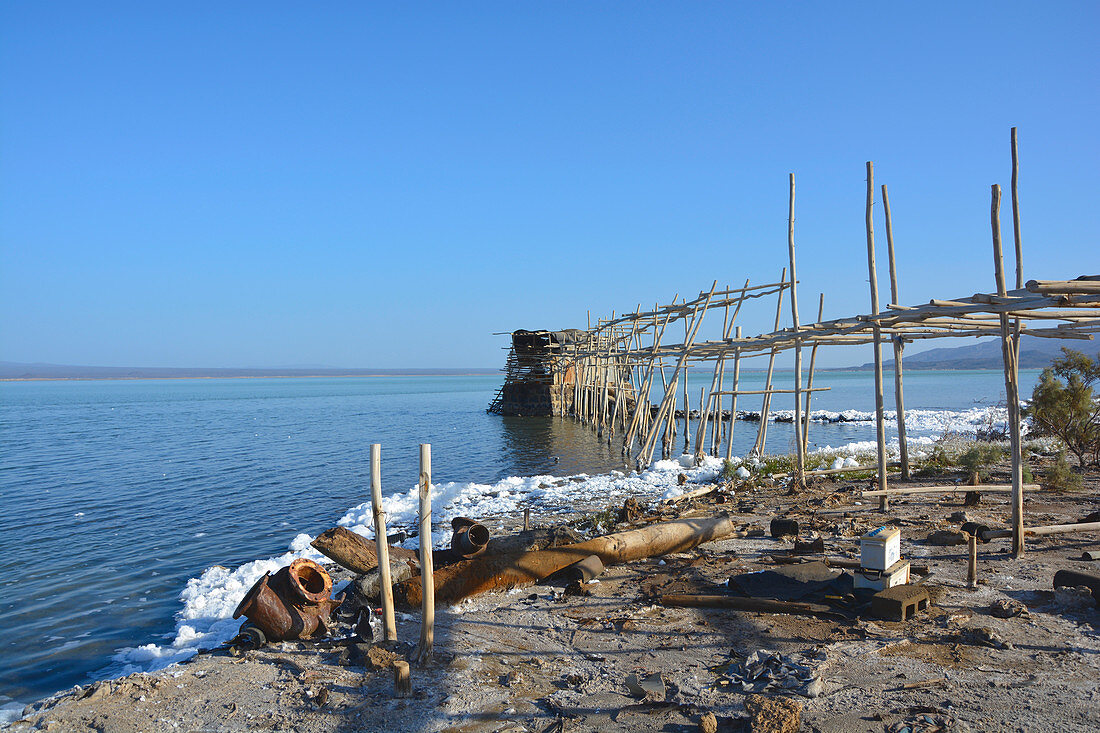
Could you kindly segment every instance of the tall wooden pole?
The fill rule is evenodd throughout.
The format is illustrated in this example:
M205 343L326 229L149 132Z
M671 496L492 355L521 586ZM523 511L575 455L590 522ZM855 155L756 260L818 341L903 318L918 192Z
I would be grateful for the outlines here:
M384 634L386 641L393 641L397 638L393 600L392 583L388 553L388 544L381 489L381 444L371 444L370 449L370 465L372 504L376 543L376 555L379 566Z
M1010 447L1012 454L1012 544L1014 557L1020 557L1025 553L1023 523L1023 492L1018 380L1015 352L1012 345L1012 334L1008 315L1003 313L998 316L1000 321L1008 419L1010 434ZM995 184L991 188L991 223L996 281L998 294L1002 296L1006 294L999 216L1001 190L999 185Z
M805 456L804 451L801 396L802 364L801 340L796 336L800 328L797 298L797 280L795 260L794 227L795 178L793 173L789 173L789 202L788 235L789 264L791 276L791 303L793 328L796 334L794 361L794 421L797 463L795 485L800 488L805 485Z
M1013 215L1013 227L1016 262L1016 289L1022 289L1024 285L1022 261L1022 238L1020 224L1018 189L1018 176L1019 166L1018 151L1017 128L1011 127L1011 154L1012 164L1011 187L1011 195Z
M737 393L739 386L740 362L740 346L734 348L734 361L733 380L730 413L730 417L725 458L728 460L732 457L732 446L734 434L734 429L737 417ZM735 338L739 341L742 334L742 328L738 325L735 330Z
M1011 185L1011 195L1013 219L1013 227L1016 263L1016 290L1024 287L1022 259L1022 240L1019 209L1018 188L1019 161L1018 152L1017 128L1013 127L1011 131L1011 156L1012 162ZM1021 326L1019 317L1012 320L1013 332L1013 338L1012 342L1014 366L1017 370L1016 381L1018 388L1018 369Z
M876 413L876 430L878 461L878 479L879 489L885 492L887 488L886 480L886 455L885 436L881 328L876 322L873 331ZM866 227L868 264L872 314L879 314L879 308L873 227L873 204L874 194L873 163L869 160L866 164L867 184L865 223ZM880 510L886 510L888 506L888 496L884 493L880 498Z
M432 556L431 503L431 444L421 444L419 455L420 470L419 479L420 525L419 548L422 584L422 617L420 642L416 652L417 664L426 664L433 656L434 631L434 573Z
M689 424L690 416L690 408L688 388L688 376L689 364L686 362L683 372L683 393L684 415L684 444L683 453L689 453L690 443L690 428ZM689 333L689 325L685 319L685 349L691 348L687 346L687 341Z
M894 366L895 398L901 469L901 481L910 481L910 466L907 442L903 388L903 363L904 341L900 334L892 337L894 356ZM888 249L889 271L891 286L891 303L896 305L900 303L896 270L895 254L892 233L892 221L887 189L884 183L881 187Z
M762 456L765 448L770 408L770 393L775 360L778 350L773 348L770 353L765 385L765 394L763 394L760 422L757 439L752 452L758 456ZM778 331L781 321L781 313L784 290L781 286L778 292L777 299L776 313L773 331ZM787 269L783 267L780 283L785 285Z

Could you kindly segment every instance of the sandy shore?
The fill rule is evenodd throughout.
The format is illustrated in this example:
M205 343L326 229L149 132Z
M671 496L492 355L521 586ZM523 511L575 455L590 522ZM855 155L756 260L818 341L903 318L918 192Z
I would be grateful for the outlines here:
M341 640L276 644L235 657L216 652L161 671L75 688L28 707L12 730L97 731L200 730L361 731L516 731L695 730L702 715L713 712L721 730L747 730L746 692L728 683L730 670L758 649L781 653L819 674L823 688L815 698L773 688L766 697L793 699L801 708L802 730L839 731L946 730L1026 730L1095 731L1100 727L1100 613L1089 599L1054 594L1051 580L1056 569L1099 570L1078 558L1100 540L1094 533L1032 539L1023 561L1010 558L1007 539L981 546L979 589L965 589L965 547L938 547L924 541L930 530L958 528L947 516L963 509L960 498L923 495L896 499L885 516L871 500L860 500L856 483L827 481L794 498L778 486L739 491L733 503L686 502L682 516L731 512L735 521L765 530L774 516L792 516L824 538L828 557L855 557L861 532L889 521L902 529L904 555L932 572L921 581L936 599L933 608L906 623L667 607L653 601L663 593L720 593L729 575L775 567L771 555L789 550L791 542L764 537L713 542L686 553L614 567L585 588L590 596L566 596L558 589L541 586L483 595L437 613L435 661L413 671L413 697L395 698L387 653ZM1087 495L1034 494L1027 498L1028 525L1074 522L1100 508L1094 477ZM1008 521L1007 495L985 495L980 506L965 509L972 519L996 526ZM664 676L665 699L644 701L632 695L625 678L656 672ZM989 611L996 600L1017 600L1029 608L1029 617L996 618ZM418 613L400 615L399 638L414 643L419 633ZM515 528L515 519L502 519L491 528L499 534Z

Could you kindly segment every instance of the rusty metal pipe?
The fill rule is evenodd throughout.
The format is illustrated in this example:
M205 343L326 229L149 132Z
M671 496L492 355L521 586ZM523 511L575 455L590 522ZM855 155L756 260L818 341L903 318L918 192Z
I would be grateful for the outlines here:
M453 552L464 558L470 558L480 554L484 551L490 538L489 530L484 525L477 523L460 525L452 534L451 548Z
M313 637L328 634L327 622L333 610L342 601L342 597L335 599L329 597L332 585L331 577L318 563L306 559L298 559L273 574L265 573L246 594L234 612L233 618L244 616L263 632L269 642Z

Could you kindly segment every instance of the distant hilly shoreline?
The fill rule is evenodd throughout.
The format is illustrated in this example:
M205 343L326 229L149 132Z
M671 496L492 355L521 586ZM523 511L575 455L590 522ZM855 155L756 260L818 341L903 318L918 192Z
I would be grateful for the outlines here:
M497 374L500 370L487 368L423 369L265 368L186 368L160 367L117 367L62 365L43 363L0 362L0 381L86 380L178 379L286 378L335 377L430 376L456 376Z
M936 348L902 358L904 369L935 370L1001 369L1003 365L1000 340L993 337L972 345L948 348ZM1043 368L1050 365L1052 360L1062 355L1063 346L1095 356L1100 345L1096 340L1038 338L1026 335L1021 337L1019 360L1019 369ZM867 370L874 368L873 362L868 362L854 369ZM884 342L884 355L891 352L889 344ZM893 367L893 359L884 360L884 366Z

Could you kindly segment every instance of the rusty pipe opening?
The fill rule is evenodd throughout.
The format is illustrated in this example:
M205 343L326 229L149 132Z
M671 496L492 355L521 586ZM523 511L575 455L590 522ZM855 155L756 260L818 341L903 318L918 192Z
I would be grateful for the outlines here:
M332 585L331 578L325 570L314 561L300 558L292 562L288 570L291 582L291 587L300 598L307 603L315 605L328 599Z
M456 528L452 537L451 547L453 552L465 558L473 557L483 552L490 538L489 530L484 525L477 523L466 524Z

